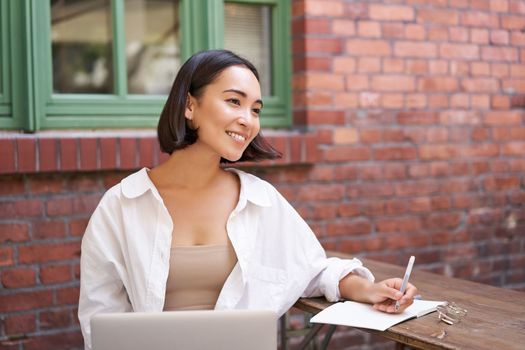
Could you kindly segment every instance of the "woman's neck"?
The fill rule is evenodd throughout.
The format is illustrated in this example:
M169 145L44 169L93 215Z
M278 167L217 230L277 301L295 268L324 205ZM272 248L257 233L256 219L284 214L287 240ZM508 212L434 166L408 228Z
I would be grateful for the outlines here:
M193 145L184 149L175 151L165 162L156 167L149 173L152 180L158 188L180 187L190 189L195 189L204 188L210 185L223 171L220 166L220 156L208 154L199 151Z

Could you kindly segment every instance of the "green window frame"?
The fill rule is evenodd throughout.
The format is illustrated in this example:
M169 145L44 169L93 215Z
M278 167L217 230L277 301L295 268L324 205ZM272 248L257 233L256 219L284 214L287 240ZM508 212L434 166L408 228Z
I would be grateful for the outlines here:
M51 12L49 1L35 0L0 0L0 20L1 32L0 59L2 64L0 98L0 129L24 129L31 132L44 129L101 128L135 128L154 127L167 96L127 95L124 20L125 0L111 0L113 43L114 89L113 94L53 94L52 89L51 30L50 25ZM265 106L260 120L263 127L287 127L291 125L291 101L290 6L289 0L180 0L179 9L182 36L181 45L182 60L201 50L224 47L224 2L230 2L259 5L270 5L272 13L272 96L263 96ZM10 25L11 31L2 30Z

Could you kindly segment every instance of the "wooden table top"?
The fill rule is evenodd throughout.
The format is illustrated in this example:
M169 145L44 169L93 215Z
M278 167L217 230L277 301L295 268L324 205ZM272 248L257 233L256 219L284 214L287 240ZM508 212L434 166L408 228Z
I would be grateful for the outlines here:
M423 298L427 300L440 300L454 302L459 306L467 309L468 313L458 324L448 325L439 320L436 312L395 325L384 332L366 329L364 330L419 349L474 349L478 350L511 349L521 350L525 348L525 293L454 278L447 277L419 270L415 267L410 278L410 282L416 285ZM362 258L363 263L374 273L377 281L392 277L403 277L405 268ZM299 299L295 306L302 310L315 314L331 304L323 298ZM331 256L345 256L334 252Z

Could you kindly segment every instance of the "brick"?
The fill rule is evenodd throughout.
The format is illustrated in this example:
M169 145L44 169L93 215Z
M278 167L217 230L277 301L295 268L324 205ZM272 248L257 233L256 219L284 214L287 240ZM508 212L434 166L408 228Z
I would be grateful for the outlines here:
M43 284L50 284L61 283L69 281L72 279L71 273L71 269L70 265L51 265L53 266L40 267L40 279Z
M405 27L405 37L406 39L415 40L425 40L427 33L425 27L425 26L417 24L407 24Z
M40 329L44 330L66 328L71 324L71 315L69 309L64 310L50 311L45 312L41 312L39 320Z
M494 77L500 78L504 78L509 76L510 69L508 64L502 63L492 63L491 66L491 75Z
M511 105L510 101L511 101L509 96L505 95L493 95L491 99L491 107L494 109L509 109Z
M481 47L481 56L484 61L493 61L514 62L518 62L518 50L514 48L510 47Z
M73 214L73 199L70 197L64 197L62 198L51 199L46 201L46 212L48 216L65 216Z
M61 260L77 259L80 255L80 242L67 242L69 243L49 244L43 244L28 246L22 246L18 248L19 263L27 263L27 264Z
M45 291L29 292L23 292L15 294L0 295L0 312L11 312L16 311L31 310L39 308L48 307L53 304L53 292L49 290Z
M377 220L375 225L377 232L382 233L406 233L419 231L422 227L419 219L415 217L408 217L404 218L381 219Z
M457 42L468 42L469 38L469 31L467 28L461 27L450 27L449 30L449 35L450 41Z
M328 162L356 161L357 160L367 160L371 158L371 153L369 149L364 147L343 146L334 147L326 148L323 152L324 156L323 159Z
M525 46L525 33L524 33L520 31L512 31L510 34L510 42L512 46Z
M345 144L354 144L358 142L359 136L357 129L353 128L349 128L345 127L347 128L337 128L334 130L333 139L334 144L338 145Z
M61 237L66 237L66 224L62 221L51 221L47 220L45 221L37 221L32 223L33 231L33 238L38 239L45 239Z
M355 93L337 93L334 97L334 102L335 107L340 108L354 108L358 107L359 103L358 95Z
M380 105L380 94L378 93L367 92L363 92L359 94L359 106L362 108L372 108L379 107Z
M14 264L13 252L13 248L11 247L0 247L0 267L6 266L10 266ZM0 306L1 308L1 303Z
M98 147L96 138L89 138L83 137L79 139L80 157L80 169L84 171L88 171L97 169L98 167L97 163L99 158L98 153Z
M116 138L110 137L103 137L99 139L100 147L100 166L102 170L111 169L115 169L117 164L116 160L117 158L117 142Z
M382 147L374 149L374 159L379 160L412 160L417 158L417 150L413 147Z
M470 30L470 39L472 43L479 44L488 44L489 42L489 32L487 29L473 28L471 29Z
M390 56L391 52L390 43L386 41L382 40L374 40L354 39L350 39L346 41L346 52L351 55L356 56Z
M397 116L397 120L399 124L404 125L429 125L436 124L438 120L438 114L434 112L415 111L413 112L400 112Z
M458 80L455 78L446 76L442 77L437 76L433 77L420 78L418 81L418 90L426 92L452 92L458 90Z
M0 177L0 196L15 195L19 195L25 193L25 185L23 176L15 175L17 176L4 176Z
M426 74L428 71L428 61L426 60L407 60L406 63L406 73L413 74L411 75Z
M378 38L381 37L381 25L379 22L371 21L359 21L357 24L357 32L359 36L366 37Z
M457 60L453 60L455 61L450 61L450 71L451 75L456 76L458 76L469 77L470 73L470 66L469 62L465 61Z
M403 39L406 37L406 33L405 26L403 23L390 22L382 22L381 25L383 38L398 39Z
M447 110L449 111L444 111L439 114L439 120L441 124L446 125L473 125L481 123L481 116L479 112L470 110Z
M519 64L513 64L511 65L510 66L510 75L513 77L525 78L525 65Z
M54 138L40 138L37 145L39 162L39 170L45 172L58 170L58 145L57 147L58 141Z
M519 111L511 111L507 112L503 111L496 111L492 112L487 112L484 118L484 122L489 125L518 125L522 124L523 112Z
M372 77L371 84L373 90L378 91L414 91L415 87L415 81L414 77L403 75L377 75Z
M510 107L513 108L525 108L525 95L521 94L523 95L520 95L512 96L510 100Z
M430 229L455 229L460 225L461 221L461 216L456 213L441 213L437 214L432 214L427 216L423 218L423 224L425 228Z
M364 73L379 72L381 69L381 60L380 58L370 57L365 57L363 58L359 58L358 63L358 72L360 73Z
M49 334L37 336L32 337L24 343L24 350L35 350L58 349L79 349L83 347L83 340L82 335L80 331L70 332L64 332L66 331L55 334Z
M487 94L480 94L476 95L471 95L471 108L476 109L489 109L490 107L490 96Z
M33 194L56 194L62 192L64 188L63 178L59 176L55 175L46 175L42 176L38 175L27 178L29 187L29 192Z
M380 101L380 105L385 108L388 109L399 109L403 107L404 105L405 98L403 94L397 94L392 93L388 94L382 94Z
M59 143L60 147L60 166L61 170L77 170L77 161L78 155L77 157L78 148L77 139L67 138L62 138Z
M427 106L427 96L424 94L406 94L405 99L405 107L411 109L425 109Z
M0 139L0 173L13 173L16 169L16 163L15 154L16 156L15 147L15 140L11 139Z
M343 198L344 194L344 186L339 184L329 185L316 185L306 184L298 190L298 195L297 199L301 201L308 201L315 200L319 201L334 200L339 200Z
M428 64L430 74L433 75L444 75L448 74L448 61L444 60L430 60Z
M440 27L432 27L427 29L428 36L428 40L433 41L448 41L449 39L449 33L447 29L448 28Z
M488 191L496 191L515 190L519 189L520 185L520 177L503 176L493 177L488 177L484 179L483 184L484 188Z
M7 316L5 320L5 332L7 336L14 335L18 335L30 333L34 332L36 329L36 318L34 314L21 314L17 315Z
M444 159L455 158L458 153L457 149L454 145L445 144L441 145L421 145L419 149L419 154L420 158L427 160L434 159Z
M501 26L503 29L514 30L522 30L525 26L525 20L524 16L508 15L502 15L501 18Z
M499 28L499 18L497 14L488 13L479 11L467 11L461 13L460 20L460 24L471 27L492 28Z
M328 57L305 57L303 61L304 61L304 66L303 70L312 71L331 71L332 63L332 59Z
M342 125L344 122L344 113L340 111L326 110L307 110L306 114L307 116L307 121L308 125L326 125L324 124L333 125Z
M3 286L8 289L15 288L29 287L35 285L35 279L36 275L34 270L31 268L16 268L18 269L6 270L2 271L2 278L1 278Z
M137 148L137 139L133 137L123 137L119 139L120 151L118 156L120 159L120 164L119 169L135 169L137 166L138 155Z
M338 38L314 38L308 37L304 39L305 45L305 51L309 53L325 53L338 54L342 52L343 45L341 40Z
M341 56L342 57L335 57L333 61L333 69L335 73L351 73L355 72L356 68L356 60L353 58Z
M409 6L390 5L374 4L369 4L369 14L370 18L374 20L389 21L412 21L415 17L414 9Z
M347 90L354 91L364 90L369 88L369 77L366 75L359 75L355 74L357 75L347 75L346 78L346 82L345 86Z
M507 93L512 93L525 94L525 79L503 79L502 84L503 90Z
M372 229L371 223L367 220L361 219L357 219L349 221L347 220L341 221L331 221L327 226L327 234L330 236L344 236L365 235L370 233Z
M471 72L473 76L489 76L490 74L490 64L489 64L485 62L473 62L471 65Z
M154 154L156 148L155 147L156 139L152 138L147 138L139 138L138 143L139 141L139 167L146 167L151 168L156 165Z
M330 34L330 29L332 22L325 18L309 18L299 17L301 18L296 18L292 20L292 32L299 34L305 33L312 34Z
M510 13L519 14L517 13L525 14L525 3L521 0L510 0L509 5L509 11Z
M306 0L304 6L305 10L305 14L317 16L340 17L344 15L344 7L342 3L338 1L324 1Z
M355 23L353 20L341 19L334 19L332 22L332 33L336 35L343 36L351 36L355 35L356 31L355 27Z
M367 3L344 3L344 17L348 18L357 19L363 19L368 17L368 7Z
M457 25L459 22L459 16L457 11L442 10L430 9L420 9L417 13L417 23L433 24L437 24L449 26Z
M470 96L467 94L463 94L457 93L459 94L455 94L451 95L450 100L450 107L456 109L462 109L462 108L466 109L470 107Z
M403 59L389 58L384 58L382 64L384 73L400 73L404 72L404 69L405 63Z
M395 56L402 57L430 58L433 58L437 56L437 45L433 43L428 43L405 41L399 41L394 44L394 52Z
M444 43L440 45L439 51L441 58L451 59L472 60L479 59L479 47L476 45L458 44L454 44Z
M490 10L490 0L470 0L470 8L472 9L486 11Z
M36 171L37 167L36 150L36 143L34 139L24 138L18 138L16 144L17 142L17 151L18 167L18 171L23 172L32 172Z
M338 74L324 73L306 73L306 89L320 89L334 91L342 91L344 88L344 81L342 76Z
M493 78L476 78L472 79L461 79L461 86L463 90L468 92L475 93L483 92L490 93L495 93L499 91L499 83L497 79Z
M492 30L490 33L490 43L493 45L508 45L510 42L510 35L508 31L504 30Z
M433 181L423 180L416 180L409 182L404 182L396 183L395 188L396 195L401 196L421 196L435 194L439 192L439 187L437 183Z
M29 240L29 225L26 223L0 223L0 243L13 242L23 242Z
M8 219L13 218L24 218L37 217L42 214L41 206L41 202L38 200L26 200L22 199L20 200L13 200L9 202L0 202L0 218L4 218Z

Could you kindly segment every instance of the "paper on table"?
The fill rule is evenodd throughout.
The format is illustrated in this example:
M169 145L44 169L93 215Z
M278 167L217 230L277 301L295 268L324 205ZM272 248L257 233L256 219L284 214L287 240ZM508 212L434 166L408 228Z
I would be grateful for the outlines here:
M323 323L373 329L383 331L394 325L409 319L419 317L435 311L437 306L446 302L440 301L414 300L414 303L401 313L397 314L390 314L373 309L372 305L350 301L340 302L334 304L320 312L311 319L311 323Z

